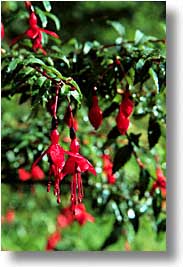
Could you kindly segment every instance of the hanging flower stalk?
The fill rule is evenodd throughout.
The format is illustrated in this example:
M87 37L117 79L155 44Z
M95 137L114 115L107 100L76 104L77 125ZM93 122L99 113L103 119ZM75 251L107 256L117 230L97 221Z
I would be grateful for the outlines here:
M13 45L21 39L25 37L26 37L32 40L32 47L34 51L35 52L37 52L39 50L45 55L47 54L45 50L44 50L42 46L43 40L42 32L43 34L43 32L54 37L55 38L59 38L59 37L55 32L47 30L38 26L38 20L30 1L25 1L25 5L27 9L29 12L29 21L28 19L29 24L29 28L22 34L16 37L12 40L12 45Z
M54 193L57 197L57 202L60 203L60 182L62 179L62 170L64 166L65 163L64 154L68 154L74 156L76 156L75 155L68 151L66 151L60 146L59 142L60 136L58 130L57 131L58 125L58 121L56 113L57 112L58 98L60 87L62 83L58 83L55 87L56 91L53 106L52 129L50 134L50 138L51 144L38 158L33 164L32 166L32 170L44 156L47 155L50 164L49 171L49 178L47 190L49 193L50 189L51 183L51 178L53 175L54 179Z
M128 129L130 121L129 118L131 114L133 111L134 106L134 102L132 101L131 96L128 90L127 90L124 95L124 97L119 107L119 110L116 119L117 127L119 131L121 134L122 135L126 134L126 132Z
M67 160L63 169L62 174L62 179L67 175L71 174L72 175L71 186L71 208L73 212L74 213L75 213L75 209L79 202L80 203L81 203L84 195L83 190L82 179L81 175L82 173L87 171L92 173L92 174L96 175L96 172L94 168L90 162L85 158L81 155L79 154L79 150L80 146L78 141L73 127L71 127L70 130L70 135L71 141L70 148L70 152L74 154L76 156L70 156ZM71 115L71 118L73 118L73 115ZM71 122L72 126L73 122Z

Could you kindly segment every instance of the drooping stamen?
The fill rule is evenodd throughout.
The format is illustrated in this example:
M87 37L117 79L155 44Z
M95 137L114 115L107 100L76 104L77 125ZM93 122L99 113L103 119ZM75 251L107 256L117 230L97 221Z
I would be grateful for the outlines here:
M73 212L74 214L75 212L75 207L77 204L77 195L76 191L77 183L77 174L74 174L72 178L71 187L71 209Z
M83 189L82 181L81 174L82 173L77 173L77 179L78 193L78 202L81 203L84 196Z

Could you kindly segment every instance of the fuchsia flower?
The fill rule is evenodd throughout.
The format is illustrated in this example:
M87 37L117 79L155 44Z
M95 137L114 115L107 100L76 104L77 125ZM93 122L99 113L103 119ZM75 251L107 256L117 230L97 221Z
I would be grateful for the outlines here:
M57 223L59 227L64 228L70 225L74 222L74 220L78 221L78 222L81 226L88 222L88 221L93 223L95 220L95 218L90 214L86 211L85 205L80 203L75 206L75 214L73 214L72 207L73 206L70 206L66 208L63 209L61 214L58 215L57 219Z
M96 172L94 168L90 162L85 158L81 155L79 153L79 143L76 138L75 136L71 141L70 150L74 155L74 157L72 156L69 157L66 162L62 172L62 179L67 175L72 174L71 191L71 203L72 211L75 212L75 208L77 204L81 202L84 195L83 192L81 173L88 171L95 175L96 175Z
M24 168L19 168L18 171L19 179L22 181L26 181L32 178L34 180L40 180L44 179L45 175L41 168L38 166L34 166L31 170L31 172L26 171Z
M133 111L134 105L134 104L130 97L130 94L127 90L124 95L124 97L119 107L119 110L116 119L117 127L119 131L122 135L124 135L128 129L129 125L130 122L129 117Z
M24 37L26 37L32 40L32 47L35 52L37 52L39 49L45 55L47 54L45 50L43 49L42 44L42 32L43 32L54 37L55 38L59 38L59 36L54 32L41 28L37 25L37 18L36 13L30 10L29 21L29 28L22 34L16 37L12 40L12 45L13 45L18 41ZM27 1L25 2L29 3L31 2Z
M92 104L90 109L89 110L88 116L90 121L90 122L95 129L96 131L102 123L103 117L102 111L99 106L98 103L98 97L94 94L92 97Z
M52 175L53 175L55 179L54 192L54 193L57 197L57 202L60 203L60 190L59 185L62 175L61 173L64 165L65 164L64 153L69 153L65 151L64 151L62 147L59 144L59 134L57 130L55 129L56 130L52 130L50 135L51 143L51 144L46 151L44 151L38 159L33 163L32 168L34 168L43 157L43 156L47 154L50 163L49 176L48 188L47 190L49 193L51 184L50 180Z
M14 221L15 217L15 211L12 209L11 209L7 211L5 217L5 221L8 223L12 223Z
M80 203L81 204L76 205L75 210L75 218L81 226L82 225L83 225L88 221L93 223L95 220L95 218L90 214L86 212L86 208L85 208L84 204Z
M153 194L157 188L159 188L161 192L163 197L166 197L166 178L163 173L160 167L157 167L156 172L156 176L157 178L155 182L153 183L151 191L151 194Z
M61 240L61 236L60 232L56 231L48 237L46 248L47 251L53 250L57 245L60 240Z
M110 184L114 184L116 181L116 179L115 174L112 173L113 165L113 164L109 155L104 154L102 155L103 163L103 172L106 174L108 183Z

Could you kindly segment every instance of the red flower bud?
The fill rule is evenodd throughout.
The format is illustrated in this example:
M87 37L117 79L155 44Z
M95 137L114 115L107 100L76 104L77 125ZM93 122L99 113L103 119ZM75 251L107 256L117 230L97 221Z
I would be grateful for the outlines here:
M57 231L54 232L54 233L49 236L46 247L46 250L53 250L56 246L60 240L61 238L61 236L59 232Z
M129 91L125 92L124 98L120 105L121 112L127 117L129 117L133 111L134 106L134 102L129 98L131 97L129 92L127 92Z
M18 171L19 179L22 181L26 181L30 179L31 177L31 173L27 171L23 168L19 168Z
M6 219L7 223L9 223L13 222L15 218L15 214L14 210L8 210L5 216L5 221Z
M116 118L117 127L120 133L123 135L125 134L129 126L129 120L122 112L120 107L119 110L118 114Z
M1 21L1 41L4 37L4 26Z
M44 179L45 175L41 168L38 166L34 166L31 171L32 177L34 180L40 180Z
M72 110L70 104L69 104L67 108L64 116L64 120L66 124L67 124L69 128L73 127L73 123L74 125Z
M107 178L108 183L111 184L115 184L116 183L116 179L115 175L108 175Z
M95 129L96 130L98 129L102 122L103 117L102 112L102 111L99 106L98 103L98 99L96 95L92 96L92 105L89 111L88 117L89 117L90 122Z

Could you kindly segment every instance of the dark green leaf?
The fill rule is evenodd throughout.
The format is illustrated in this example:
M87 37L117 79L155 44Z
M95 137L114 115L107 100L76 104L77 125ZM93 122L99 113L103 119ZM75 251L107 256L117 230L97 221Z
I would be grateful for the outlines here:
M129 137L132 142L138 147L139 147L139 139L141 135L141 133L137 134L130 133L130 136Z
M132 224L135 232L137 233L139 228L139 216L136 212L135 215L136 216L132 219L129 219L129 220Z
M157 226L157 230L158 234L160 232L166 232L166 219L162 219L158 224Z
M107 108L103 111L103 118L107 117L120 106L119 105L117 102L112 102L112 104Z
M142 169L141 167L139 178L139 184L138 188L140 192L139 196L140 200L144 195L145 191L146 191L150 181L150 176L149 172L145 169Z
M107 139L116 139L120 134L119 130L118 130L117 126L114 126L108 134L107 137Z
M148 140L150 149L154 147L157 143L161 135L161 129L159 124L155 118L151 117L150 117L149 121L148 132Z
M159 214L161 211L162 201L161 194L159 194L155 193L153 196L153 200L152 204L154 216L157 220Z
M43 4L46 11L49 12L51 11L51 6L50 1L43 1Z
M103 250L110 245L116 242L117 242L117 241L120 237L121 236L122 224L120 222L116 221L113 226L112 230L107 238L104 242L100 249L101 250Z
M122 166L124 166L126 162L130 159L133 151L133 147L129 144L128 144L117 150L117 152L114 158L113 165L113 173L114 173L119 170Z

